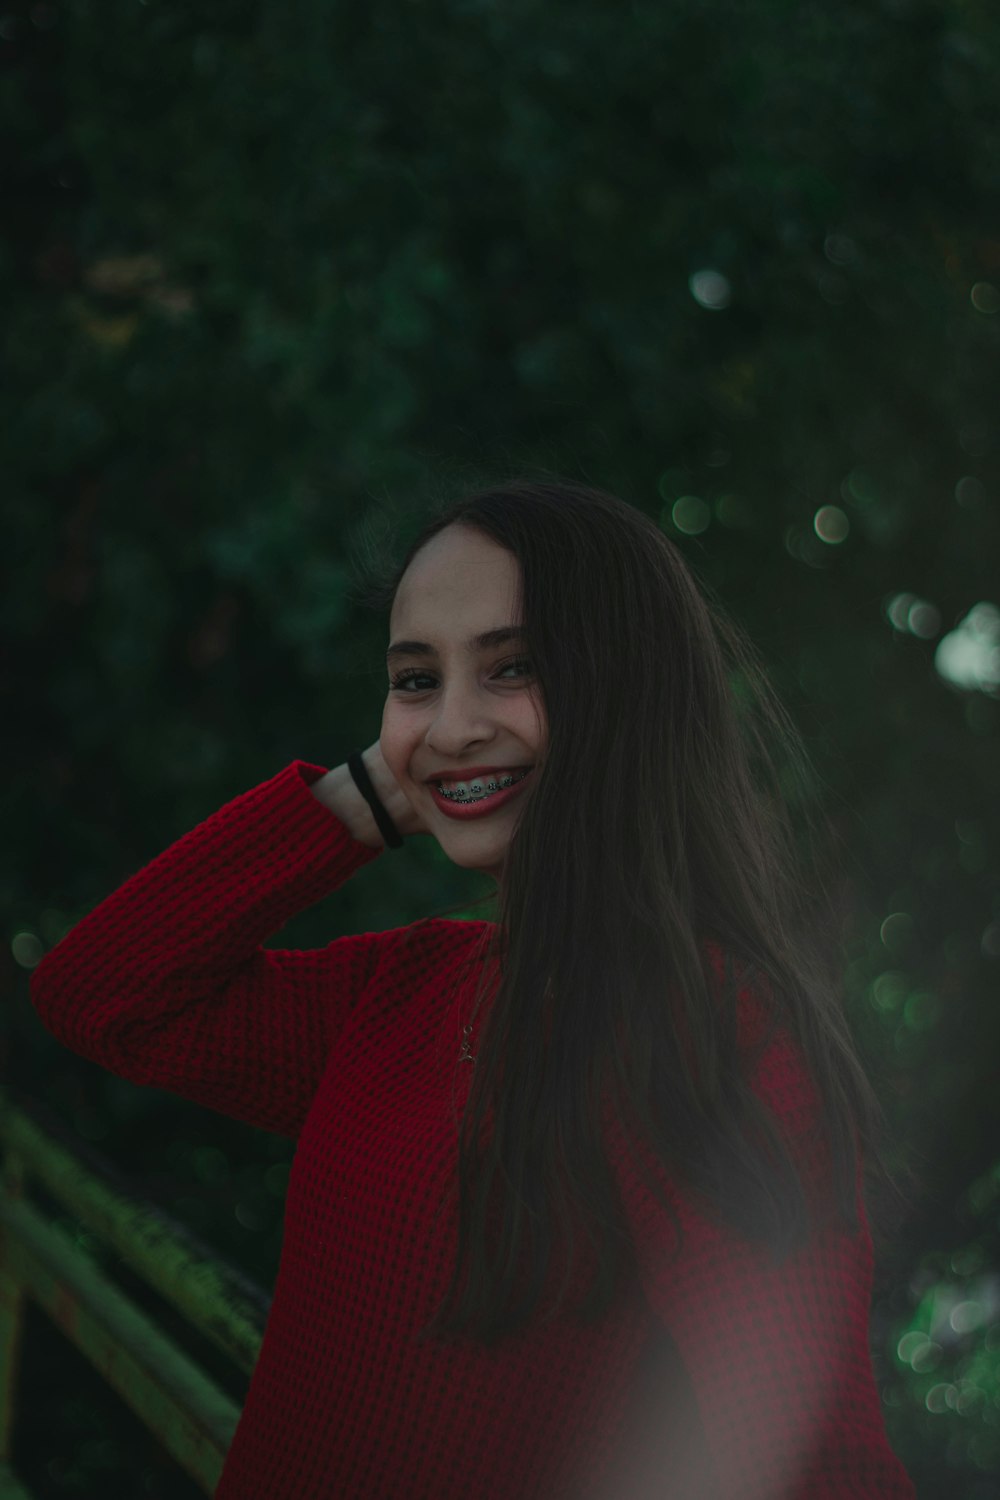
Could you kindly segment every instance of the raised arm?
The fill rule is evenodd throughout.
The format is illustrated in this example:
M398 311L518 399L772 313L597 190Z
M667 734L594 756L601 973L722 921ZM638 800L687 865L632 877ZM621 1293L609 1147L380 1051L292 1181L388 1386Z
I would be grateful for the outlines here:
M381 851L382 839L361 796L324 768L295 760L276 776L232 800L135 874L83 918L41 962L32 974L31 997L44 1026L64 1045L134 1083L167 1089L213 1109L294 1138L301 1128L330 1052L393 934L375 932L339 938L320 950L265 950L260 946L293 916L336 889ZM325 779L324 798L313 792Z

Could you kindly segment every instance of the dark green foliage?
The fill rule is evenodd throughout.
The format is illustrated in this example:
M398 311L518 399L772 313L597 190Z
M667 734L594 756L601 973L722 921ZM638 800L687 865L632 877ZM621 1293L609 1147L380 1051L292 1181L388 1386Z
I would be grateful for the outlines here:
M298 756L331 765L378 735L384 631L349 592L385 500L414 515L422 496L498 465L540 463L618 492L656 518L756 639L817 760L843 841L853 922L843 961L853 1020L923 1188L915 1210L883 1247L872 1336L893 1439L927 1495L992 1497L985 1475L996 1458L997 1309L981 1289L1000 1264L995 1199L984 1201L997 1158L1000 935L999 672L961 688L940 675L938 645L980 602L1000 606L998 116L1000 13L985 0L581 4L491 0L353 5L322 0L46 0L0 12L5 420L0 424L7 702L0 889L8 930L6 1067L264 1280L274 1275L281 1203L269 1184L291 1148L160 1095L131 1089L48 1044L27 1005L27 971L62 931L132 871L224 801ZM290 923L281 945L319 945L341 932L398 925L481 892L429 843L381 860L334 900ZM941 1349L937 1395L895 1348L909 1329ZM954 1293L987 1309L963 1334L948 1322ZM986 1403L962 1395L990 1372ZM988 614L979 645L1000 646Z

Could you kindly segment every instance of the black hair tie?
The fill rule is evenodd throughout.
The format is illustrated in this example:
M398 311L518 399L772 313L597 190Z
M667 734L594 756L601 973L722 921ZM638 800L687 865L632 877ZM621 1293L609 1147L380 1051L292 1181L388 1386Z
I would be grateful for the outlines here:
M362 752L356 751L347 758L347 765L357 788L370 807L378 827L388 847L395 848L402 847L404 840L378 797L362 759Z

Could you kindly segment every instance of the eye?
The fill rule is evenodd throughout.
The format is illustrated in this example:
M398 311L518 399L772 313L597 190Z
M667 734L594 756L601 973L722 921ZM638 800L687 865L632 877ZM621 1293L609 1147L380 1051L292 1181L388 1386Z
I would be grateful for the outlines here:
M390 690L402 690L410 682L422 677L426 678L428 674L423 673L416 669L408 669L390 680Z
M520 675L531 675L531 668L532 664L528 658L522 657L513 659L498 670L502 672L514 667L522 669Z
M407 691L406 684L420 680L433 682L437 679L433 675L418 668L408 668L390 679L390 690L407 692L407 695L426 690L421 687ZM519 675L530 676L532 663L525 657L519 657L506 662L496 669L496 676L515 668L520 669Z

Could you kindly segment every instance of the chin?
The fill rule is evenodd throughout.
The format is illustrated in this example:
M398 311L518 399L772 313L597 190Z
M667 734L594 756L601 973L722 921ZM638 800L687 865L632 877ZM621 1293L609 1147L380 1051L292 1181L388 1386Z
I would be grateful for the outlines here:
M498 860L492 860L487 864L470 852L464 854L449 848L446 843L439 839L439 846L450 861L459 868L474 870L499 880L503 862L503 856Z

